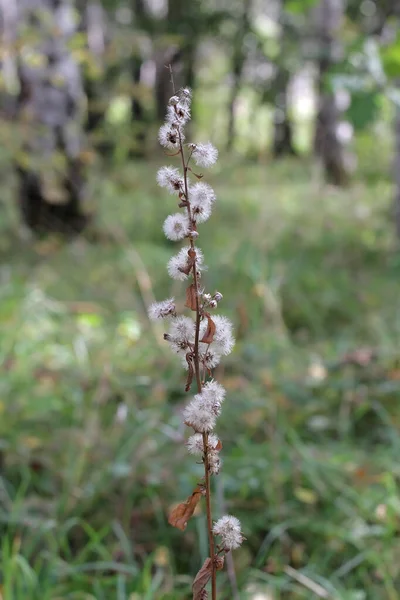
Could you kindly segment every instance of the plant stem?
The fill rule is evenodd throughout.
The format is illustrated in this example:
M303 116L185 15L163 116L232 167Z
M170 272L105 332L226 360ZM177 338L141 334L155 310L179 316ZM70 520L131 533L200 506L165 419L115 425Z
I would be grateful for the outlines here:
M210 475L208 455L208 433L203 433L204 462L205 472L206 501L207 526L209 543L210 555L212 562L212 575L211 579L212 593L212 600L216 600L217 596L216 583L216 567L214 558L215 554L214 543L214 539L212 529L212 520L211 497Z
M210 474L208 450L208 432L203 432L203 447L205 475L204 479L205 483L205 493L208 537L210 558L212 562L212 574L211 578L212 600L217 600L216 575L216 567L214 558L215 554L214 538L212 530L213 526L212 519ZM201 316L199 302L199 293L198 276L195 259L193 267L193 277L196 294L195 298L196 308L195 338L194 349L194 367L198 393L202 391L199 356L199 337ZM187 176L189 157L186 164L185 159L180 131L178 130L180 153L182 162L184 181L184 189L187 205L188 217L191 222L191 211L188 188L188 180ZM191 249L195 250L195 244L192 238L190 240Z

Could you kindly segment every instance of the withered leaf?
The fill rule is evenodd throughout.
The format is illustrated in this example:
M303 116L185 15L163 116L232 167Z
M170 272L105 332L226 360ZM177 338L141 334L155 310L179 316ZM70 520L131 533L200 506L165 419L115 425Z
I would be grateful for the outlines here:
M188 257L186 265L183 267L179 267L179 270L183 273L187 275L189 275L189 274L193 267L195 263L196 253L191 247L188 252Z
M201 340L200 341L207 344L211 344L213 340L216 330L216 326L214 322L208 314L207 316L208 322L206 331L205 332Z
M194 283L187 288L186 293L186 301L185 306L189 308L194 311L196 311L197 306L196 302L197 298L196 287Z
M202 179L203 178L203 174L198 174L193 171L189 166L188 169L189 170L190 170L194 176L198 179Z
M212 560L208 557L203 564L203 565L197 574L192 584L193 600L204 600L204 589L211 577L212 573Z
M194 367L190 352L186 355L186 359L188 367L188 374L185 389L186 393L190 390L194 375Z
M204 486L198 485L194 490L192 494L188 497L186 501L177 505L171 512L168 519L168 523L184 532L188 521L192 516L198 503L205 492Z
M221 451L222 447L222 443L220 439L219 439L215 448L213 449L218 452Z

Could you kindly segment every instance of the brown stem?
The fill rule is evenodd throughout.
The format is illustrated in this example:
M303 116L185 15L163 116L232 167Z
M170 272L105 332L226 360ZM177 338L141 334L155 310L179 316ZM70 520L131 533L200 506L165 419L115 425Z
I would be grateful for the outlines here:
M216 574L214 537L212 532L213 524L212 519L211 496L211 489L208 447L208 432L203 432L203 448L205 476L205 494L206 504L207 526L210 556L212 563L212 575L211 580L212 596L212 600L217 600ZM194 366L198 393L202 392L202 387L199 356L199 337L201 317L199 302L199 294L198 275L196 265L196 259L195 257L193 268L193 277L196 293L195 299L196 307L195 339L194 348ZM190 155L187 162L185 162L181 134L178 128L179 143L184 179L184 188L187 204L188 217L191 223L191 209L189 197L187 172ZM195 250L194 240L190 238L191 249Z
M211 579L212 593L212 600L216 600L217 596L216 581L216 566L214 558L215 554L214 538L212 530L212 520L211 497L210 470L209 466L208 445L208 433L204 431L203 436L204 459L205 475L206 499L207 528L208 532L209 546L210 556L212 560L212 575Z

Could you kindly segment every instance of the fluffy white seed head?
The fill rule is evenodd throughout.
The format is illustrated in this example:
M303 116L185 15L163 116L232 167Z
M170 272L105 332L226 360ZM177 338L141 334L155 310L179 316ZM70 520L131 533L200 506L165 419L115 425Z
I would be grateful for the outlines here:
M211 451L208 456L208 460L210 472L215 475L219 474L221 467L222 462L220 458L219 453L215 451Z
M205 384L201 392L195 395L194 398L185 410L184 417L185 423L191 426L198 432L210 431L215 427L216 419L221 414L221 405L225 396L225 388L215 381L210 381Z
M179 95L180 102L183 104L190 106L192 99L192 92L190 88L186 87L180 89L178 93Z
M227 317L219 315L215 315L217 316L213 316L213 320L216 326L216 330L214 335L213 346L214 351L218 352L223 355L227 355L231 353L235 343L235 339L233 335L233 326L231 321Z
M213 341L210 346L210 348L215 354L222 355L226 355L230 354L234 346L235 340L233 334L233 327L231 322L227 317L219 315L213 315L212 319L215 324L216 328L214 335ZM202 321L200 328L200 336L203 336L207 328L207 321Z
M148 310L148 313L151 320L155 320L164 318L174 316L176 312L176 308L175 305L174 298L170 298L159 302L155 302L151 304Z
M197 433L191 436L190 436L187 442L187 447L190 454L198 455L202 455L204 450L203 441L203 437L201 433ZM219 440L217 436L211 433L208 437L208 446L211 450L215 450L219 442Z
M179 172L177 168L170 166L161 167L157 173L157 182L161 187L165 188L172 194L176 193L183 189L184 182L182 177Z
M212 188L208 185L202 182L199 182L190 187L189 195L192 212L192 216L195 221L199 223L204 222L208 219L212 211L212 206L215 200L215 194Z
M199 359L200 361L208 371L212 371L221 361L221 355L214 352L212 350L207 344L199 343ZM187 369L188 367L187 362L185 358L182 358L182 364L183 368Z
M205 368L210 371L216 367L220 363L221 359L221 355L213 351L213 349L208 347L208 345L201 343L199 346L199 353L200 359Z
M220 536L224 547L225 548L230 550L238 548L242 543L244 538L241 532L241 526L240 522L236 517L229 515L225 515L214 524L213 531L214 535Z
M164 339L168 342L173 351L184 356L194 342L195 332L195 322L189 317L183 316L179 316L172 319L168 333L164 335Z
M220 406L225 399L226 391L224 387L215 380L212 380L205 383L202 389L202 395L209 400L208 401L212 403L216 403Z
M215 427L217 415L208 401L200 394L196 394L193 399L185 409L183 414L185 423L193 428L196 432L201 433L212 431Z
M175 213L175 214L168 216L164 222L163 226L163 230L167 238L173 241L177 241L181 240L187 236L189 232L189 222L188 218L186 214L179 213Z
M188 249L189 248L185 247L180 250L178 254L172 257L169 261L167 265L167 269L169 274L171 278L182 281L186 280L188 277L188 266L190 263L190 259L188 253ZM196 267L198 272L201 272L204 268L203 260L204 260L203 254L200 248L196 247Z
M179 103L179 97L175 95L169 99L168 105L174 106Z
M207 168L215 164L218 158L218 150L209 142L202 144L190 144L189 146L192 150L192 156L197 166L203 167Z
M168 106L167 109L166 122L170 124L175 125L182 127L189 121L191 116L190 111L190 106L180 101L176 105Z
M163 124L159 130L158 137L160 145L169 149L176 150L180 147L179 132L182 143L185 138L182 130L179 131L178 126L168 123Z

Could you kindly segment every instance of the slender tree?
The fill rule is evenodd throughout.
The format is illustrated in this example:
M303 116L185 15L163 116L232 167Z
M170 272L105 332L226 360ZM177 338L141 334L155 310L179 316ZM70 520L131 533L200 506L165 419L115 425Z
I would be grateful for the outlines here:
M274 129L273 152L276 157L296 154L293 143L293 132L292 125L289 114L289 87L291 74L286 62L290 58L289 39L291 32L288 27L284 10L285 0L280 0L279 5L279 12L278 19L280 26L279 42L280 50L276 66L277 70L274 85L276 92L275 96L274 117Z
M99 0L80 0L78 6L81 16L81 29L86 34L87 40L87 47L93 63L94 69L86 69L84 76L84 87L87 100L87 113L85 127L86 133L91 133L97 129L104 121L106 109L102 100L103 96L103 81L104 59L107 43L107 25L105 12L101 3Z
M231 69L232 79L232 83L228 111L227 151L230 151L234 145L235 133L235 118L236 114L235 110L241 85L246 56L245 49L244 39L250 28L250 13L252 5L252 0L243 0L243 9L238 27L233 44Z
M319 102L316 126L315 141L315 150L317 155L322 161L328 181L337 185L343 185L348 180L348 171L346 157L343 145L338 135L338 129L340 113L334 95L329 89L327 82L327 77L337 58L340 45L338 37L342 21L344 9L343 0L321 0L315 11L316 36L319 42L318 73L318 87Z

